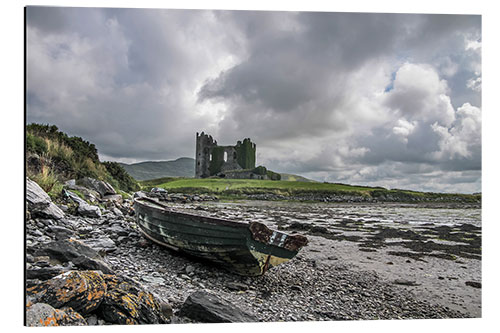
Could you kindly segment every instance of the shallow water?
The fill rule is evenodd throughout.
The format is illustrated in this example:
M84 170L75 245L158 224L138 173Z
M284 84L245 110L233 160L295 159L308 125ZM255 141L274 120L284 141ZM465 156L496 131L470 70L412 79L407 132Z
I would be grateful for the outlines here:
M431 223L437 225L455 226L467 223L481 228L481 209L475 208L431 208L414 205L388 204L349 204L327 203L299 203L264 201L245 201L237 203L217 203L212 205L217 207L221 217L243 220L257 220L275 226L287 222L300 221L328 227L347 219L360 223L367 223L393 227L399 226L414 227L427 226Z

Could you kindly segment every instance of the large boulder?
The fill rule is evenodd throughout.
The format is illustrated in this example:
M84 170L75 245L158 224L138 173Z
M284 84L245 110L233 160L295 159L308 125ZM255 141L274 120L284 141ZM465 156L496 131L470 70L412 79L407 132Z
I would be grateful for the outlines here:
M255 322L259 320L252 314L244 312L232 304L221 299L215 295L202 291L196 291L188 297L182 306L178 314L180 316L189 318L198 322L207 323L217 323L240 322Z
M69 262L71 261L75 266L82 269L95 270L99 270L105 273L112 273L112 270L98 252L89 246L80 241L72 239L63 239L46 244L36 250L35 255L40 256L48 256L52 259L54 259L62 263Z
M126 277L114 275L103 275L107 286L107 290L102 302L97 311L98 315L108 322L116 324L160 324L167 323L172 313L171 307L167 304L160 301L152 294L144 290L140 284Z
M85 326L87 324L83 316L82 316L71 308L56 309L48 304L44 303L36 303L28 306L26 312L26 325L30 327L65 326L69 325L76 326Z
M99 193L102 199L105 195L112 195L117 194L115 190L109 183L91 178L89 177L85 177L77 181L77 184L86 187L95 191Z
M68 271L42 283L27 289L28 295L33 299L35 303L46 303L55 308L70 307L82 315L88 314L98 308L101 303L106 292L106 284L102 273L98 271Z
M32 217L36 217L36 216L58 220L64 217L65 215L63 211L53 203L49 196L37 183L33 181L26 177L26 200L28 205L28 209Z

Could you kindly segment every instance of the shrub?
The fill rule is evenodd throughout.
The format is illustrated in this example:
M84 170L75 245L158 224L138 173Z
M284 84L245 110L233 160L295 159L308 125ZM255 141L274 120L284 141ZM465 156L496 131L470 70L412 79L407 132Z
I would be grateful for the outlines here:
M107 171L111 176L117 183L119 188L122 190L131 192L139 191L140 187L136 180L129 175L122 166L115 162L102 162Z
M39 155L43 155L42 154L47 152L47 145L44 139L41 138L33 135L27 132L26 137L26 149L28 152L35 153Z
M62 188L62 186L59 182L56 176L50 168L46 166L42 166L42 169L40 173L35 174L31 175L31 179L37 183L45 192L50 194L51 192L54 193L59 187Z
M266 167L262 166L259 166L255 168L251 171L254 173L260 175L266 175L267 170Z

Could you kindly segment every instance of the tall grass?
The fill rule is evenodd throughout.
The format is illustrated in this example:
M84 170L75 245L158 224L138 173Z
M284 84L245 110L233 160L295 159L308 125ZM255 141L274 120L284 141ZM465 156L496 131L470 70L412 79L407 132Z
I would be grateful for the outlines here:
M119 164L108 163L109 165L100 162L95 145L78 137L69 137L64 133L60 132L56 126L52 125L29 124L26 128L26 150L28 155L38 155L35 159L41 163L26 166L30 177L38 183L47 193L62 186L59 182L73 178L80 179L78 178L89 177L108 182L116 189L121 189L125 191L134 191L140 188L137 182L131 177L126 172Z
M57 176L50 167L44 165L41 168L41 172L28 174L29 177L34 181L47 193L53 198L57 196L61 191L63 187L60 181Z

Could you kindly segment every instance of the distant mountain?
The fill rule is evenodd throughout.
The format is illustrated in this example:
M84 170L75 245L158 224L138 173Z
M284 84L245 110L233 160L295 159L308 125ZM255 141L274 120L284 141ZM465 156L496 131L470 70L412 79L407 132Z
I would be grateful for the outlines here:
M131 164L120 163L121 166L133 177L137 180L147 180L165 177L194 177L195 171L195 160L192 158L183 157L176 160L168 161L150 161Z
M310 182L317 182L314 180L312 180L299 175L281 173L281 180L286 181L293 181Z

